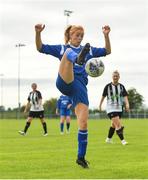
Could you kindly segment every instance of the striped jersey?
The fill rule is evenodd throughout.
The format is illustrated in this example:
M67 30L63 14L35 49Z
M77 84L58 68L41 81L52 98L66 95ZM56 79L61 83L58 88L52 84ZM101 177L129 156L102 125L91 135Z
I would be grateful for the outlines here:
M114 83L110 83L106 85L103 92L102 96L105 97L107 97L107 105L106 109L107 113L116 112L122 112L123 108L124 101L124 97L128 95L128 94L124 86L125 85L123 85L119 83L116 85L112 84Z
M38 101L42 99L42 95L41 95L40 91L36 91L38 90L34 91L33 91L29 93L28 100L30 102L31 106L30 111L43 111L44 110L43 105L39 103L40 102Z

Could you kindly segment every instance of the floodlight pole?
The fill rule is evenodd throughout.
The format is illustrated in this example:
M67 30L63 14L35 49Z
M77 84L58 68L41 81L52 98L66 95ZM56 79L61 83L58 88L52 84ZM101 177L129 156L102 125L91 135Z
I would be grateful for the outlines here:
M18 106L17 119L21 118L20 117L20 110L21 106L20 97L20 59L21 61L20 52L20 48L26 45L24 44L19 43L14 46L18 48Z
M1 119L3 119L3 109L4 111L3 107L4 109L3 102L3 80L4 74L0 74L1 79L0 77L1 85Z
M68 17L66 19L66 26L70 25L69 24L69 19L70 15L74 12L69 10L64 10L64 16Z

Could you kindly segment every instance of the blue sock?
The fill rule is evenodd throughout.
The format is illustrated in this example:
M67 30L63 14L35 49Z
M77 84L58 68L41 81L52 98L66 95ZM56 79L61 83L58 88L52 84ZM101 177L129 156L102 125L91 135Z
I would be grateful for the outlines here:
M78 158L84 158L86 154L87 144L88 131L86 130L79 130L78 133Z
M60 129L62 133L64 130L64 123L60 123Z
M66 52L66 54L67 58L70 62L75 63L75 62L77 58L78 54L72 50L70 50Z

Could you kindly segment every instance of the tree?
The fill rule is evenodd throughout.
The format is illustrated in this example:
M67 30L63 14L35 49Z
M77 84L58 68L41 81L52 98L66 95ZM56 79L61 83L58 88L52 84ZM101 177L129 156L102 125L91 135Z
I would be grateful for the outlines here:
M45 114L53 114L51 115L55 114L56 110L57 99L56 98L52 98L50 99L44 102L46 103L43 104L44 108Z
M5 111L5 107L4 106L0 106L0 112Z
M144 99L142 95L139 94L135 88L130 88L128 91L128 96L130 107L130 109L141 109L143 106Z

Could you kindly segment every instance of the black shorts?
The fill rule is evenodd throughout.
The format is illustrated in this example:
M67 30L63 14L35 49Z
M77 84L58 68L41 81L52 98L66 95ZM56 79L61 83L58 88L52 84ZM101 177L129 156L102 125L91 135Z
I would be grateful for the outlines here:
M107 114L110 119L114 118L115 117L119 116L120 119L122 116L122 112L112 112Z
M39 119L44 118L44 111L30 111L29 113L29 117L34 118L41 118Z

